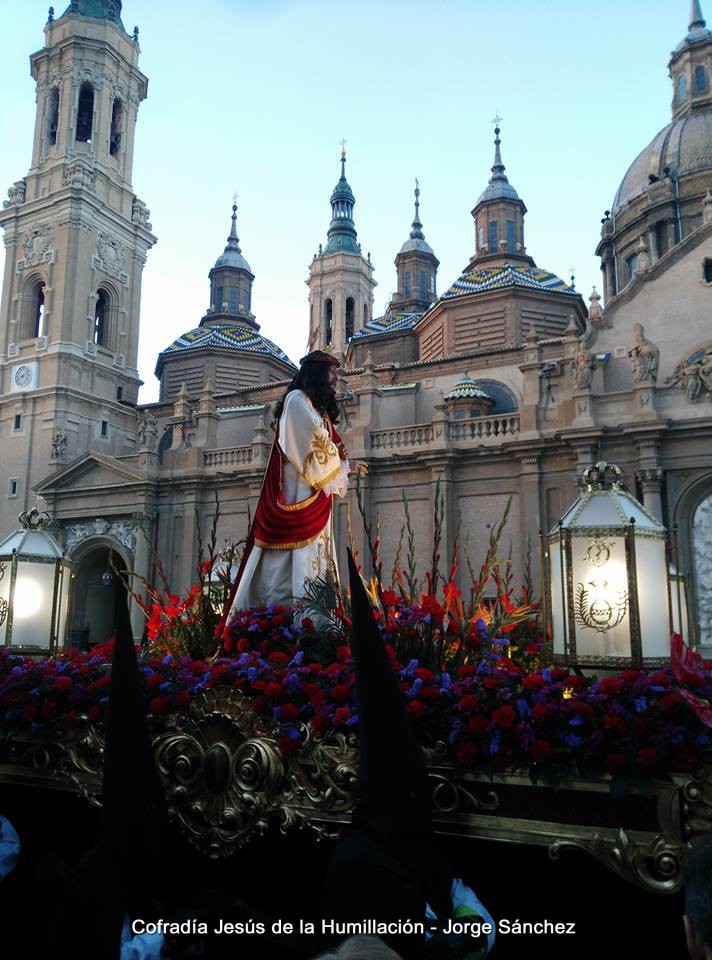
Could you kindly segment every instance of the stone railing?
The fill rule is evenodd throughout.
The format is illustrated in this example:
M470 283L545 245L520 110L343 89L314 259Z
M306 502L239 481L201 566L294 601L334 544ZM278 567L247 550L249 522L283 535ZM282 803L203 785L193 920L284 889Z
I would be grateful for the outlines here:
M377 430L371 432L371 447L373 451L382 450L409 449L430 445L436 433L432 424L420 424L408 426Z
M235 470L241 467L250 465L255 457L255 450L252 444L237 447L206 451L204 454L204 466L206 471Z
M450 440L455 441L473 441L477 444L499 443L504 441L513 439L519 432L519 414L507 414L505 415L474 418L466 420L455 420L450 422L449 427Z
M518 435L520 421L518 413L505 415L448 421L446 429L442 422L434 424L419 424L371 431L371 450L376 456L380 452L410 451L430 447L434 441L441 441L444 436L448 445L466 446L497 445L513 439Z

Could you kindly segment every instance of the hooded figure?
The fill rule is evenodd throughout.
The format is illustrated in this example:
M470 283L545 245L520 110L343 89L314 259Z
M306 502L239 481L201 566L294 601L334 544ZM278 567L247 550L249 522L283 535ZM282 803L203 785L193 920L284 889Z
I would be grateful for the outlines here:
M443 853L435 842L432 820L432 796L422 751L419 746L359 572L349 551L349 563L352 615L352 650L355 666L360 748L357 796L350 830L345 830L337 846L327 876L322 904L323 917L346 922L356 922L365 920L426 922L426 928L443 923L453 915L489 918L470 890L454 877ZM410 934L383 938L406 958L442 958L483 957L488 951L488 937L456 936L439 933L426 939ZM466 891L467 907L460 907L460 891Z
M114 644L108 715L106 720L103 778L103 812L101 838L82 859L68 877L64 896L48 946L47 957L53 960L92 960L119 958L122 930L126 917L153 920L160 902L170 900L173 869L165 799L155 766L125 592L117 591Z

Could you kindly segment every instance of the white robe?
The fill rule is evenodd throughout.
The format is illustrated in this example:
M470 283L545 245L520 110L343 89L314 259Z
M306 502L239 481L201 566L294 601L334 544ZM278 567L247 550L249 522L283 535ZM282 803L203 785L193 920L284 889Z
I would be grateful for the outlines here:
M287 394L279 426L279 446L285 457L282 468L282 495L285 503L292 504L305 500L321 489L327 494L346 495L349 465L348 460L341 460L329 437L328 426L303 391L295 390ZM255 544L248 559L227 620L233 619L238 611L276 602L291 605L304 595L305 582L331 571L337 577L331 514L328 521L319 535L307 545L296 549L268 549Z

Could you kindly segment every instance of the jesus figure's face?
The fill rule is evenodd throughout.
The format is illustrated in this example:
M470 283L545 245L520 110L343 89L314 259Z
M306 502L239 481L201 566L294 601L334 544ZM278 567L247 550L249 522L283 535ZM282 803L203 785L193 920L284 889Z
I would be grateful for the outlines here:
M330 364L328 368L328 378L329 386L334 390L336 390L338 383L338 375L337 371L338 369L334 364Z

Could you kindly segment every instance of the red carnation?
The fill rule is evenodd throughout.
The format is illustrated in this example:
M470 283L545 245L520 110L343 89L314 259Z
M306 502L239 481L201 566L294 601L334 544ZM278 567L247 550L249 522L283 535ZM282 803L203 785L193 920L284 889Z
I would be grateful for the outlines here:
M546 686L546 680L539 674L531 674L523 678L522 683L523 688L527 690L536 690Z
M487 689L498 689L499 685L498 681L493 677L485 677L483 681L483 686Z
M667 694L660 699L659 704L661 709L667 712L674 712L681 706L682 702L681 698L675 694Z
M284 653L280 651L274 651L269 654L269 660L273 663L277 665L284 665L288 663L289 657Z
M152 699L149 704L149 713L156 715L161 715L167 712L169 705L169 700L164 697L158 697Z
M73 684L71 678L64 676L57 678L54 683L54 689L61 692L66 691L71 689Z
M479 757L479 749L477 745L471 741L464 741L458 746L456 757L458 764L465 766L471 765L475 763Z
M150 690L160 685L162 681L162 677L158 674L153 674L146 679L146 685Z
M320 712L314 715L312 722L312 728L314 732L318 734L323 732L328 726L328 717L325 712Z
M271 699L280 695L282 691L282 687L279 683L271 682L265 686L264 692L264 696L267 700Z
M338 662L344 663L351 658L351 650L349 646L342 646L338 647L336 655Z
M626 723L622 716L606 714L603 718L603 723L606 730L624 732L626 729Z
M351 699L351 690L350 685L343 683L334 686L332 690L332 695L335 700L342 703L345 703Z
M43 720L48 720L52 718L56 714L57 710L57 706L55 702L51 700L47 700L42 706L41 711L41 716Z
M479 698L471 694L466 694L459 702L460 709L466 712L474 712L479 705Z
M535 763L544 763L548 761L552 754L552 747L548 740L539 739L533 742L531 751L533 759Z
M433 671L427 668L417 668L415 671L415 677L421 679L425 683L431 683L433 680Z
M482 716L477 716L469 718L468 722L468 731L473 736L478 736L484 733L487 729L489 725L488 720Z
M314 622L311 618L305 617L301 620L301 627L303 631L308 632L314 632L315 628Z
M176 705L181 708L186 707L190 702L190 695L188 691L182 690L176 694Z
M610 696L619 694L622 687L622 681L616 677L604 677L599 683L599 692Z
M339 726L345 725L351 717L351 710L347 707L341 707L335 711L333 719L334 725Z
M424 707L423 703L417 700L413 700L408 703L406 710L410 716L417 719L423 716L424 711Z
M505 728L509 728L517 721L517 713L513 708L507 705L501 707L496 709L492 712L492 721L499 726Z
M532 711L532 715L537 719L548 719L552 714L554 712L551 706L539 703L533 706Z
M284 722L290 722L296 719L298 716L299 711L292 703L282 704L280 709L281 713L281 720Z
M471 664L465 664L458 668L457 673L458 677L462 678L474 675L476 669L475 665Z
M658 759L657 752L651 748L644 748L639 750L636 756L636 764L641 771L646 772L651 772L657 767Z

